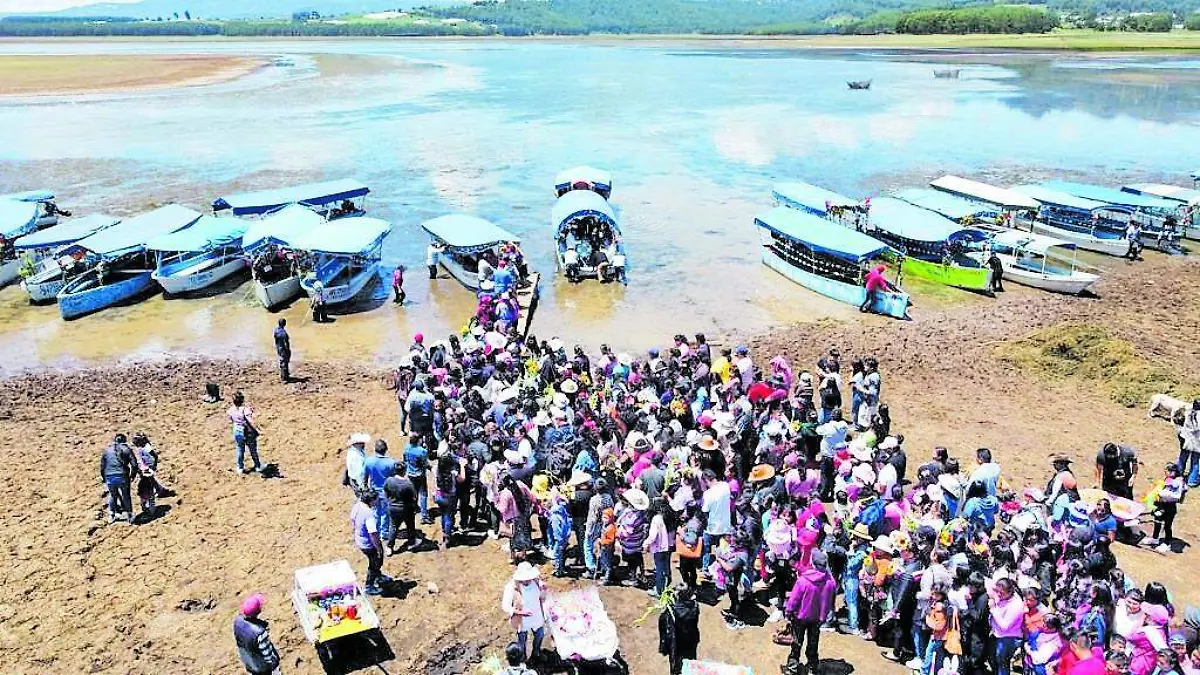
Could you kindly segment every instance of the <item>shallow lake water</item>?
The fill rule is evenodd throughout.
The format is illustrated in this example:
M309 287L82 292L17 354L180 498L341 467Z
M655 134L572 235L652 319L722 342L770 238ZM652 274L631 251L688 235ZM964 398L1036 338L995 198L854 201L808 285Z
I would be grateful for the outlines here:
M855 196L875 195L954 172L1002 184L1061 176L1114 184L1151 180L1188 185L1197 160L1185 150L1200 146L1200 62L1157 57L891 53L729 48L697 42L357 41L0 43L0 53L222 53L290 56L294 67L270 66L236 82L181 90L66 97L0 98L0 192L44 187L56 190L64 209L127 216L173 200L202 210L220 194L351 175L371 185L368 210L396 225L384 248L384 268L407 264L409 303L400 309L387 302L384 283L331 325L312 326L301 302L273 316L254 303L247 283L203 299L151 299L70 322L60 321L56 306L30 307L17 286L0 291L0 375L42 366L63 367L183 355L259 357L270 353L270 329L278 315L289 318L298 358L391 361L418 330L436 335L461 327L472 308L472 295L449 278L425 279L423 220L450 212L473 212L519 234L533 265L544 273L534 334L638 348L680 332L739 335L797 321L856 315L855 311L786 281L760 264L753 215L770 207L772 182L801 178ZM629 286L566 283L555 274L549 218L556 172L583 162L610 169L630 261ZM934 79L932 71L950 64L963 69L959 79ZM849 91L846 80L873 80L869 91Z

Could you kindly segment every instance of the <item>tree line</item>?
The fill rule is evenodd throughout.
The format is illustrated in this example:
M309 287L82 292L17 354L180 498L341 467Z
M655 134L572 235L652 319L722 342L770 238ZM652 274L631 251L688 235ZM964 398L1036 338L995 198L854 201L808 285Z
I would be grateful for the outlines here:
M160 21L100 21L76 19L69 21L31 21L13 18L0 19L0 37L108 37L112 36L139 37L229 36L234 37L355 37L444 36L478 36L494 34L493 28L476 23L445 24L432 18L426 23L387 21L364 21L337 23L277 21L194 21L188 22Z

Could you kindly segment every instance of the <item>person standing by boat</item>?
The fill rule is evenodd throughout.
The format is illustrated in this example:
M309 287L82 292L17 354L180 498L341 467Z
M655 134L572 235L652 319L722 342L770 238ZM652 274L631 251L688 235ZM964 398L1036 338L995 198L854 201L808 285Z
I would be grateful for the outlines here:
M1131 216L1128 224L1125 230L1125 238L1128 244L1128 248L1124 257L1130 260L1139 260L1141 251L1143 247L1141 240L1141 227Z
M887 268L884 264L880 264L865 275L864 282L866 290L866 296L864 301L860 308L860 312L872 312L874 306L882 302L882 294L890 289L891 285L886 279L885 274Z
M280 378L282 382L287 383L291 381L290 370L291 349L290 344L290 337L286 329L286 318L280 318L276 328L273 333L273 338L278 358Z
M313 289L310 302L312 317L313 321L317 323L325 323L329 321L326 306L325 288L322 282L317 281L313 283Z
M392 288L394 295L393 304L403 304L406 299L406 294L403 288L404 276L406 269L405 265L398 265L393 273L392 280Z
M987 265L991 270L991 289L993 293L1004 291L1002 282L1003 274L1003 266L1001 261L993 249L989 248L988 253Z
M429 273L429 279L434 280L437 278L437 266L439 258L444 248L436 241L430 243L427 248L426 263Z

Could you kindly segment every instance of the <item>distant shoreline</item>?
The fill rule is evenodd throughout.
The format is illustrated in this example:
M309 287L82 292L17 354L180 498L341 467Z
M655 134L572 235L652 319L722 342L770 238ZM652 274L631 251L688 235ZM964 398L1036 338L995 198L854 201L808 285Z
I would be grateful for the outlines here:
M508 36L270 36L227 37L221 36L0 37L0 44L87 43L120 42L171 42L175 43L218 42L226 43L308 41L323 42L390 41L481 41L518 43L667 46L693 46L714 49L772 49L863 50L946 53L965 52L1061 53L1068 52L1095 53L1188 53L1200 50L1200 31L1174 31L1167 33L1106 32L1086 30L1065 30L1042 34L987 34L941 35L886 34L874 35L710 35L688 34L595 34L576 36L545 35L516 37Z

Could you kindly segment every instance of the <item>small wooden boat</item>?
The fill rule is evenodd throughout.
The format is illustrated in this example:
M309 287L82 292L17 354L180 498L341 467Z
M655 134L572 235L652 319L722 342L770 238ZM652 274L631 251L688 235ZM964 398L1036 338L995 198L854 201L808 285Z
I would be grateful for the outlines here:
M213 285L246 268L249 263L242 253L241 240L248 226L247 222L238 218L220 218L205 216L186 229L159 237L148 243L147 248L157 254L157 267L151 276L168 295L179 295L199 291Z
M378 274L382 243L393 227L389 222L375 218L353 217L339 220L336 227L318 228L305 232L293 243L296 248L313 254L316 258L315 267L300 280L300 288L311 297L320 292L329 306L344 303L356 297Z
M551 214L559 266L565 274L574 279L589 278L599 278L601 267L607 267L611 273L606 272L604 281L612 278L625 282L626 254L615 210L599 193L586 190L572 190L557 199Z
M61 316L65 319L76 318L137 297L153 288L154 283L151 277L154 266L146 247L146 242L159 236L184 229L197 221L201 214L181 206L172 204L124 221L81 240L71 247L71 252L95 260L95 264L81 275L67 281L57 296Z
M873 80L864 80L862 81L848 81L847 86L852 90L869 90Z
M933 72L935 79L958 79L962 69L935 69Z
M994 235L988 245L1002 264L1002 278L1016 283L1057 293L1078 294L1086 290L1099 279L1098 275L1076 269L1077 263L1075 256L1077 246L1073 243L1027 232L1012 230L1004 230ZM990 255L986 250L967 254L986 266ZM1056 255L1052 252L1059 250L1071 252L1070 257Z
M863 277L873 259L895 253L888 245L865 234L840 226L806 212L780 206L758 216L754 221L759 230L763 264L787 278L820 294L851 305L861 306L867 298ZM908 309L911 304L908 294L900 290L883 292L871 309L877 313L898 318L908 318Z
M243 252L250 261L255 296L264 307L272 309L288 302L301 294L300 280L303 254L294 248L293 242L305 233L326 223L325 218L307 207L296 205L290 205L260 220L253 221L243 236L242 243Z
M68 270L81 263L66 254L69 246L90 235L120 222L117 218L99 214L94 214L69 220L65 223L22 237L16 241L16 249L32 268L22 282L22 287L34 303L53 301L64 285ZM86 269L81 266L77 272L81 273Z

